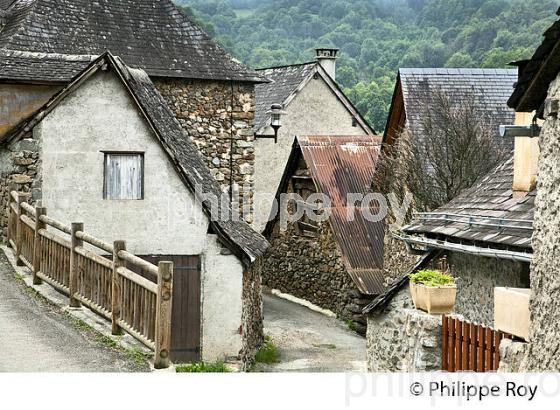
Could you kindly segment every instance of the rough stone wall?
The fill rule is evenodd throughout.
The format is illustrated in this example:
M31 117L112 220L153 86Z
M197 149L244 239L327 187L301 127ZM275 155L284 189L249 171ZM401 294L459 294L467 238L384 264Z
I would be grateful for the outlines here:
M27 202L34 203L41 198L41 185L42 181L41 176L40 141L32 138L32 133L29 133L25 138L11 145L0 147L0 199L2 211L0 218L1 240L4 244L7 240L7 210L9 202L9 193L13 190L20 192L29 193L29 198Z
M509 373L522 372L524 371L526 356L529 344L522 342L513 341L509 339L503 339L500 344L500 364L498 372L504 372Z
M548 116L540 134L540 154L538 172L538 180L533 239L534 256L531 275L532 298L530 304L531 321L530 336L531 342L528 355L527 371L560 371L560 296L560 211L560 183L560 119L555 116ZM549 88L548 98L560 99L560 74Z
M262 304L261 281L262 259L260 258L245 270L243 277L243 285L242 296L243 300L242 313L242 345L241 358L243 365L243 370L248 371L254 363L255 355L258 350L264 343L263 316Z
M414 308L407 286L399 292L384 309L373 312L367 316L367 363L369 371L378 372L399 372L432 371L441 370L441 316L428 314L415 309Z
M317 238L311 238L303 236L298 233L294 224L289 224L287 231L281 231L276 227L272 236L269 240L270 246L264 257L263 272L263 285L299 297L325 309L331 310L345 320L352 320L354 328L360 333L365 333L366 320L361 313L361 309L372 300L361 296L342 263L341 254L328 222L320 223Z
M245 206L246 210L243 215L250 224L253 220L253 204L254 162L255 158L253 129L255 106L254 84L211 81L175 79L155 79L154 83L174 113L188 135L196 143L212 174L221 185L225 193L230 191L230 177L233 176L233 197L239 199L240 211ZM245 185L248 189L244 190Z
M459 314L464 316L467 320L489 326L493 326L494 314L494 287L506 287L525 288L529 287L529 265L524 263L469 255L454 252L450 252L447 257L450 273L458 279L457 288L457 298L454 311Z

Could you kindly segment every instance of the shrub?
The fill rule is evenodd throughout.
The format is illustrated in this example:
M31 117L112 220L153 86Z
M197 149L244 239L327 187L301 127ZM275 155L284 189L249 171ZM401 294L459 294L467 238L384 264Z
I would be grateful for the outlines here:
M255 361L259 363L271 364L272 363L277 363L281 360L279 359L280 355L277 348L272 341L270 337L266 336L265 339L265 343L258 351L255 356Z
M423 270L409 275L410 280L414 283L432 287L443 286L450 286L455 285L456 281L453 277L440 271L434 270Z
M219 361L214 363L204 363L202 362L196 363L178 364L176 367L176 372L179 373L228 373L232 371L224 364L224 362Z

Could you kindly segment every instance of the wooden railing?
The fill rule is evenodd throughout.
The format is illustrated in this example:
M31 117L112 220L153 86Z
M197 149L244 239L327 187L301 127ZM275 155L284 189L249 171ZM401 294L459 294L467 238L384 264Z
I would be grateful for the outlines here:
M450 372L468 371L477 372L490 372L498 370L500 361L500 355L499 348L501 340L505 338L512 338L512 336L481 325L443 315L442 318L442 370Z
M39 285L44 281L69 297L69 306L78 308L84 305L112 322L112 333L118 335L125 331L155 351L154 364L156 368L168 368L171 340L171 315L173 262L161 262L156 266L128 252L124 240L109 244L86 233L82 223L73 223L69 226L47 216L47 210L42 207L33 207L27 203L27 197L22 193L11 192L8 216L8 238L10 246L14 249L18 265L26 265L33 273L33 283ZM153 274L158 279L156 284L131 270L135 269Z

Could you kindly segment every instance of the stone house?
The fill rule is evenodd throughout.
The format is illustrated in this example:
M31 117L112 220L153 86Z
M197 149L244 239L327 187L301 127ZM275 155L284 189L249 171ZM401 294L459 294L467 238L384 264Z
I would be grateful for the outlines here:
M350 101L336 82L336 61L338 49L317 49L316 61L307 63L261 69L257 72L271 81L256 85L255 142L255 194L258 199L256 203L254 227L261 233L268 221L274 196L280 183L292 146L295 135L372 135L376 133ZM277 142L271 136L275 135L270 125L270 116L268 112L273 104L279 104L283 106L282 126L279 131Z
M509 105L516 110L519 116L528 116L529 121L535 117L542 125L539 137L519 143L527 149L526 160L530 167L530 175L536 174L537 180L529 179L530 184L536 182L537 195L535 199L534 226L532 245L534 254L531 270L531 286L529 343L525 345L520 344L509 346L511 352L510 368L521 371L560 371L560 360L558 356L560 328L560 323L558 319L560 299L560 261L558 254L560 235L560 216L558 212L560 205L560 188L558 183L560 176L560 123L558 118L560 95L560 58L559 43L560 21L556 21L550 28L545 31L543 41L529 60L518 62L519 72L519 80L509 101ZM556 14L560 15L560 8Z
M244 221L232 219L228 196L222 199L220 187L201 157L194 142L189 138L149 76L143 69L127 67L121 59L105 53L91 63L66 86L30 117L5 135L0 148L1 162L5 168L13 158L15 169L26 168L26 180L19 181L19 186L40 187L40 197L50 216L65 222L83 222L88 232L105 241L126 240L128 250L151 261L170 260L175 261L172 337L172 361L212 361L242 354L247 358L262 338L262 325L259 275L251 266L264 252L268 243ZM218 205L214 208L209 195L215 197Z
M255 108L254 85L265 81L260 75L237 62L213 41L169 0L128 0L92 2L88 0L16 0L0 3L0 104L2 111L0 118L0 137L44 104L97 57L108 50L122 58L128 65L144 69L175 114L187 134L197 145L212 173L221 184L223 190L230 191L236 196L237 185L253 185L254 153L253 125ZM252 219L251 195L246 195L245 200L247 221ZM19 177L2 176L2 184L17 182Z
M264 234L271 244L263 259L262 274L264 286L290 294L336 313L339 317L352 322L351 326L360 333L365 333L365 320L360 310L383 290L383 222L369 222L360 206L350 202L348 194L369 194L379 150L379 138L375 136L300 136L295 139L276 197L280 208L286 207L289 215L297 215L297 209L308 209L323 217L318 220L308 212L300 217L291 218L284 223L281 210L267 223ZM330 198L330 204L319 210L314 202L313 194L323 194ZM286 195L300 195L288 201L282 198ZM322 213L326 209L328 214Z

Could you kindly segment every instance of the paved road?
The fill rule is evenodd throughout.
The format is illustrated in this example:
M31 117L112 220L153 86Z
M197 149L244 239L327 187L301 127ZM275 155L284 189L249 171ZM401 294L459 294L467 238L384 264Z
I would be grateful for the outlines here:
M280 349L281 363L270 365L258 364L256 370L260 371L281 372L339 372L366 371L366 342L364 338L351 331L338 319L330 318L294 303L265 293L264 298L265 334L271 336L275 345Z
M4 254L0 250L0 372L123 372L147 370L141 369L117 352L103 347L76 329L70 320L56 308L27 294L14 277L12 268Z

